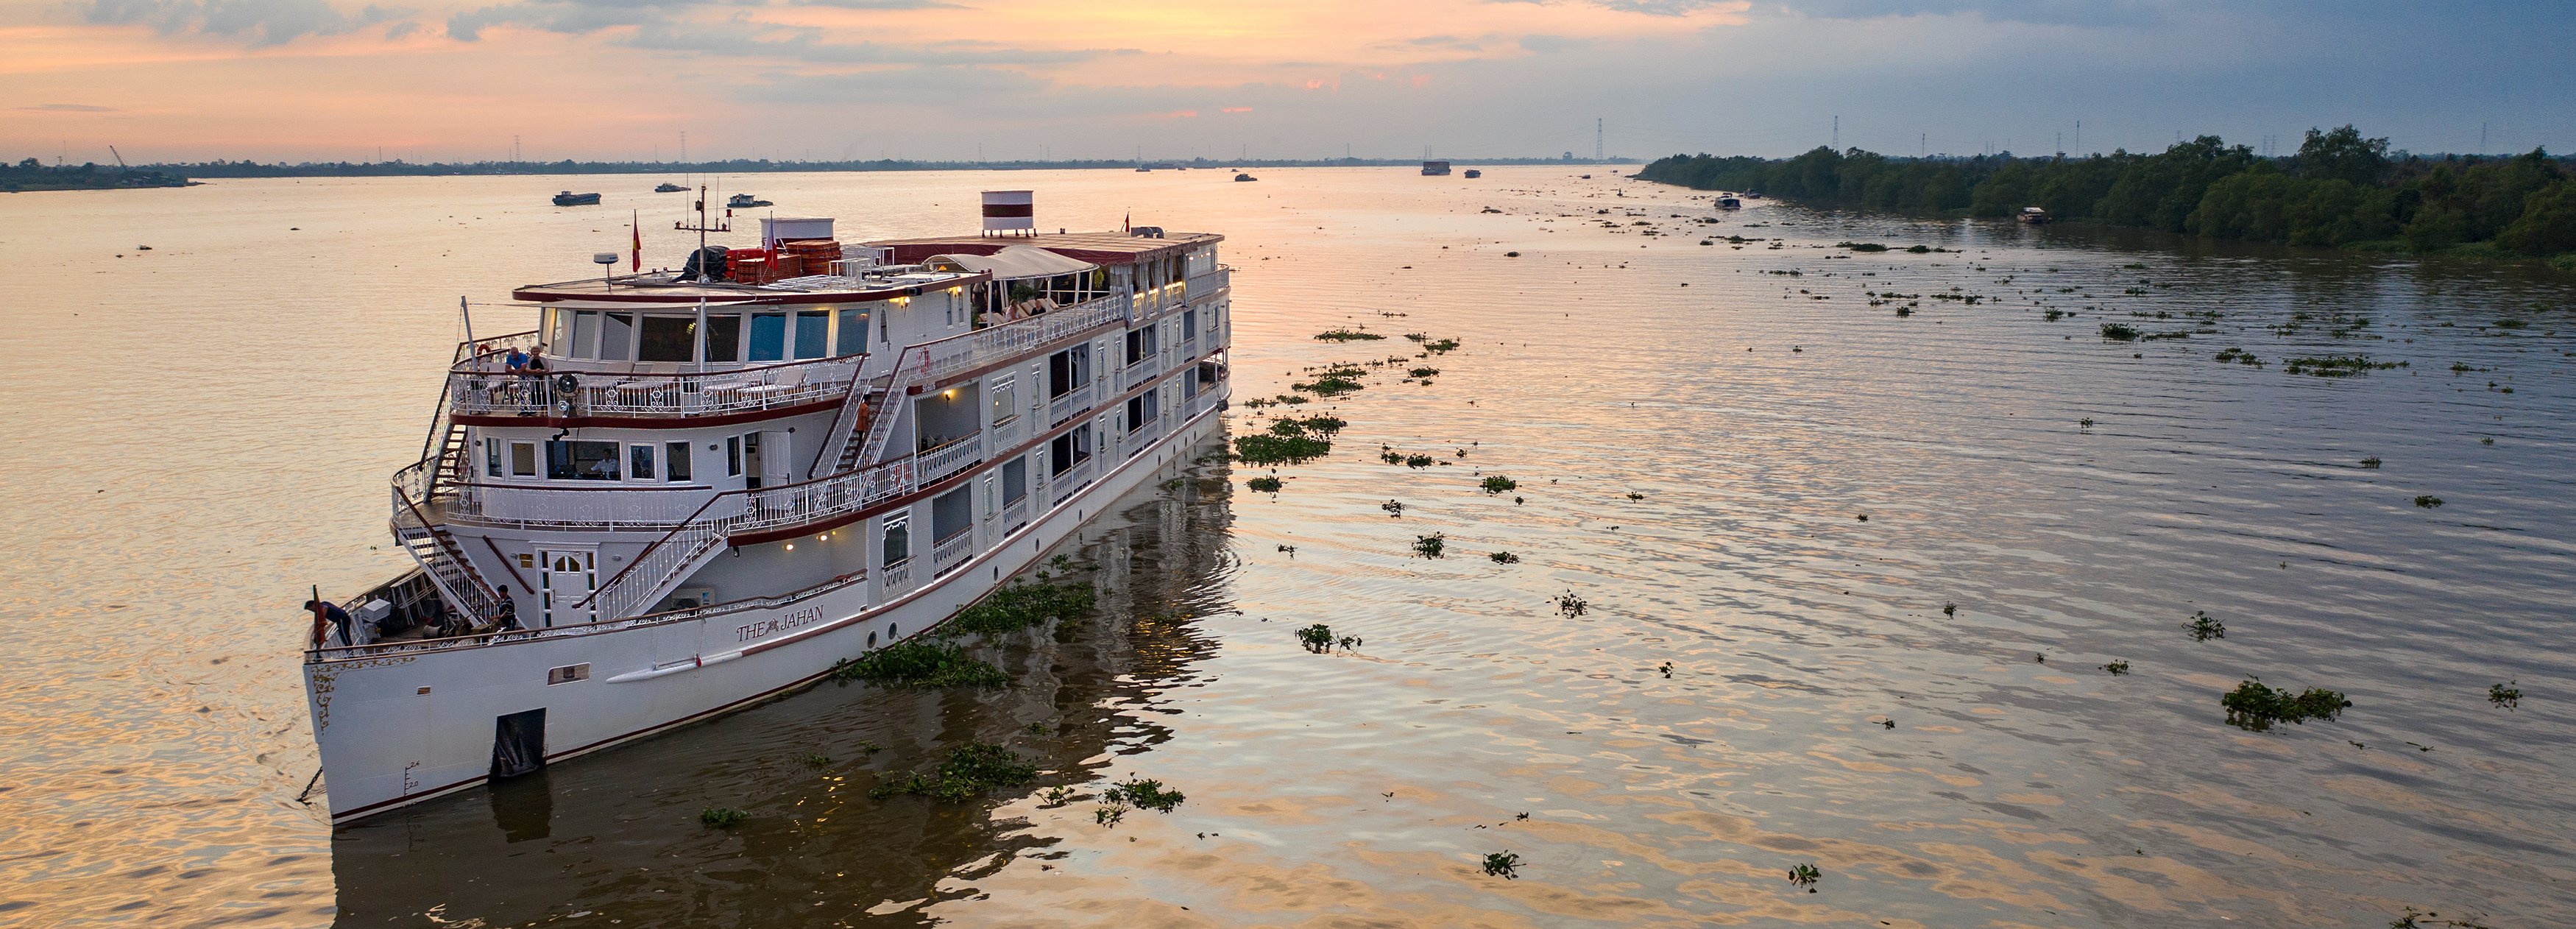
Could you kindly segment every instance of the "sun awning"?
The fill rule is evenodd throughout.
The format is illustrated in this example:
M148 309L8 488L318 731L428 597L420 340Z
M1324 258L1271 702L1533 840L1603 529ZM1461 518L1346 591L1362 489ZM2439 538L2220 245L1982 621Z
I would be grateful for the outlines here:
M992 255L946 254L932 256L924 263L935 269L990 273L996 280L1012 280L1061 276L1086 272L1096 269L1096 265L1070 258L1042 248L1026 245L1009 245Z

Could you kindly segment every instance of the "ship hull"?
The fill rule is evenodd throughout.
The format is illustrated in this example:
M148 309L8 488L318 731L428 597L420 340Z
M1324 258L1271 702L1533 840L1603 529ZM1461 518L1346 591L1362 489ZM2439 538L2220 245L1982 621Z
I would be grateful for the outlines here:
M827 677L834 663L886 644L927 635L963 608L1030 566L1127 492L1190 466L1195 446L1218 433L1223 405L1216 403L980 554L884 603L867 603L871 584L850 583L774 604L756 604L685 619L564 635L313 662L305 666L308 699L335 826L482 785L491 779L506 741L525 750L519 758L554 763L775 699Z

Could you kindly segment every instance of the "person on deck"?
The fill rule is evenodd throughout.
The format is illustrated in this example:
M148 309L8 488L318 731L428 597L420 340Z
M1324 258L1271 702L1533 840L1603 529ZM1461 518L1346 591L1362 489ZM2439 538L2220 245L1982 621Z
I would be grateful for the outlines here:
M499 602L493 617L496 632L520 631L523 627L518 620L514 598L510 595L510 588L503 584L497 591Z
M352 618L337 605L318 600L308 600L303 606L314 615L314 623L311 634L312 647L319 648L326 646L328 633L333 626L337 626L337 635L342 646L352 645L351 634Z
M530 356L520 348L514 346L505 357L505 367L507 371L518 372L526 370L530 360Z

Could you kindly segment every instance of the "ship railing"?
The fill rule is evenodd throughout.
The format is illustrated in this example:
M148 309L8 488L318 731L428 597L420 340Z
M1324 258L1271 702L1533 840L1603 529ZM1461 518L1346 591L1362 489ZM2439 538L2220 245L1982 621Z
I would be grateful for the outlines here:
M984 460L984 442L981 434L972 434L921 452L915 459L920 463L914 469L917 484L932 484Z
M672 374L576 370L538 372L451 371L448 377L448 401L453 415L688 416L782 408L839 399L846 396L865 355L846 356L717 371Z
M713 487L682 485L637 486L608 481L592 487L543 486L481 482L441 483L442 492L431 511L449 521L473 525L535 529L600 530L667 529L697 513L700 506L719 493Z
M1024 493L1021 497L1005 506L1002 520L1004 533L1014 532L1026 525L1030 518L1029 494Z
M960 564L969 556L975 553L975 540L971 524L957 530L948 537L935 542L932 551L933 575L943 574Z
M885 566L882 571L883 583L880 590L880 595L888 595L909 589L913 584L912 561L910 557Z
M1230 287L1231 266L1221 264L1210 270L1187 277L1184 289L1187 299L1202 299L1213 296Z
M1094 405L1093 396L1093 387L1090 381L1086 380L1081 384L1049 401L1050 426L1060 424L1091 409Z
M907 397L913 385L930 383L947 376L1026 353L1038 347L1095 329L1122 318L1116 297L1104 297L1034 317L907 347L896 359L886 394L890 398ZM866 463L881 455L900 416L900 410L881 410L858 449L848 448L849 431L836 428L816 464L819 471L825 462L836 462L843 469Z
M483 370L498 372L506 370L506 355L514 349L533 354L541 344L540 331L530 330L458 343L452 363L452 370Z
M622 619L508 632L472 633L442 637L388 640L358 645L307 649L307 661L314 662L374 657L395 654L585 636L708 618L750 610L779 608L866 581L867 575L861 572L836 577L815 585L786 593L666 611Z
M1076 464L1065 472L1054 476L1050 479L1049 488L1053 496L1052 504L1061 504L1090 484L1093 478L1096 463L1099 456L1093 455Z

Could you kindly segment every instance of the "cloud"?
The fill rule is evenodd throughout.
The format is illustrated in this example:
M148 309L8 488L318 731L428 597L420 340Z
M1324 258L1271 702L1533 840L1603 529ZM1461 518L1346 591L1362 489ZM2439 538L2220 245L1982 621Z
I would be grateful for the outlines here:
M1486 0L1493 3L1518 3L1539 6L1564 6L1569 5L1590 6L1617 12L1679 17L1714 9L1739 9L1747 5L1741 0ZM1901 2L1901 0L1877 0L1877 2Z
M482 30L494 26L516 25L563 34L580 34L618 26L636 26L655 21L662 11L698 5L690 0L527 0L488 6L451 15L448 21L448 35L457 41L478 41Z
M116 108L93 105L65 103L48 103L19 107L18 109L30 111L92 113L122 112Z
M1581 47L1587 44L1584 40L1562 36L1540 34L1524 35L1519 41L1520 48L1535 53L1546 53L1562 51Z
M2170 4L2151 3L2144 0L1795 0L1788 9L1816 18L1860 20L1899 17L1973 15L1992 22L2019 22L2032 24L2098 27L2142 25L2166 21L2173 11Z
M645 50L750 57L821 64L1027 65L1074 63L1108 56L1139 53L1134 49L1033 50L971 40L959 40L921 44L837 43L824 41L820 29L778 26L738 20L718 23L647 23L614 44Z
M307 35L326 36L389 22L408 15L410 11L367 5L355 15L343 14L323 0L87 0L74 7L87 22L98 25L148 25L165 35L188 34L247 37L255 47L279 45Z
M785 0L789 6L823 6L847 9L878 10L954 9L967 9L963 5L935 0Z

